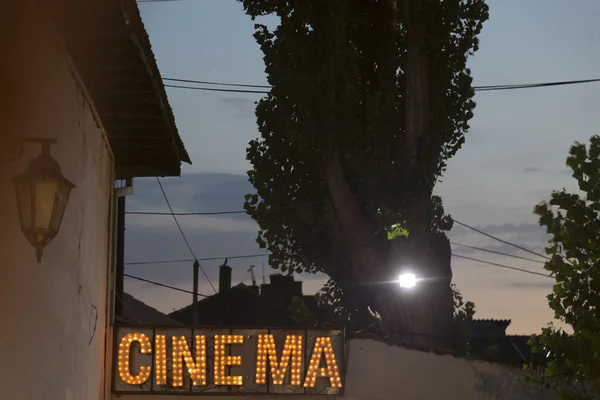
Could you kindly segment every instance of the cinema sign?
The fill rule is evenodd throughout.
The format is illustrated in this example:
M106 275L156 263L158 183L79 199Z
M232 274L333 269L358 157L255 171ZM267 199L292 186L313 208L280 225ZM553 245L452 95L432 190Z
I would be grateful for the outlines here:
M113 391L117 393L133 393L216 394L220 393L241 394L266 394L273 393L335 395L342 394L343 335L341 331L322 330L274 329L202 328L120 326L116 326L113 369Z

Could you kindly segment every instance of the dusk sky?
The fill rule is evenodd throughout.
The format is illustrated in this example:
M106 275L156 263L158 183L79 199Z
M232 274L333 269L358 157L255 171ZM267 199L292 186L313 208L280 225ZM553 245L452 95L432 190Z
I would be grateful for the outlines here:
M522 90L478 92L476 96L477 108L463 149L449 163L449 170L435 191L443 197L446 211L458 220L506 240L542 252L546 238L532 211L535 204L548 197L553 189L572 188L574 183L564 165L573 141L585 141L600 131L600 83ZM600 43L596 26L600 3L596 0L581 0L575 3L556 0L488 0L491 18L483 27L480 50L469 62L475 85L514 84L600 78ZM247 143L258 135L254 114L254 102L260 99L260 94L221 93L167 88L180 133L194 164L184 165L182 178L163 179L163 185L176 212L241 210L246 192L253 192L245 173L251 167L244 156ZM183 0L179 1L139 3L162 77L266 85L262 55L253 38L253 23L236 0ZM454 280L466 299L476 303L476 318L511 319L510 334L528 334L537 332L553 318L545 297L551 289L552 279L453 258ZM258 226L245 215L179 217L182 226L198 258L262 253L254 241ZM171 216L127 216L126 262L187 259L191 256ZM190 290L192 286L192 263L167 264L127 266L126 273ZM126 279L126 291L163 312L170 312L189 303L192 296L137 281ZM155 179L135 180L135 195L128 199L128 211L169 211ZM463 228L455 227L449 236L455 242L530 257L526 254ZM454 253L543 273L542 264L455 247ZM260 280L264 258L232 260L234 284L240 281L250 282L249 265L254 263ZM306 294L318 291L326 278L322 276L301 276ZM216 287L219 261L206 261L202 265ZM200 293L212 294L209 284L201 280Z

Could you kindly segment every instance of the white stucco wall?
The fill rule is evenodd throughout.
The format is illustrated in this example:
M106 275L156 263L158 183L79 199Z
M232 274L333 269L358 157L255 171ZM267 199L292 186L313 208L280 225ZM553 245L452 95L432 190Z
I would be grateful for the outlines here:
M359 339L350 341L347 350L344 396L344 400L508 400L556 400L555 395L549 392L543 393L535 387L524 384L522 370L497 364L445 355L412 350L372 340ZM341 400L342 397L272 395L268 396L243 396L253 400L266 399ZM152 400L157 398L156 394L123 395L113 394L112 400ZM219 400L237 399L238 396L207 396L198 397L204 400L221 399ZM185 400L190 396L160 395L161 400Z
M59 143L52 147L51 155L61 164L63 175L77 185L71 195L59 234L46 249L41 263L37 264L34 250L20 232L14 188L9 180L10 175L23 171L29 161L41 151L41 147L30 145L20 161L9 165L3 164L0 172L0 222L0 253L2 257L0 287L0 383L2 399L45 400L96 400L103 396L103 373L109 245L109 206L113 183L112 179L113 161L109 148L88 101L51 26L45 25L42 14L32 14L23 22L16 40L24 52L2 61L12 63L14 75L9 78L18 81L18 90L23 100L11 115L2 115L2 128L18 135L55 138Z
M524 384L522 378L522 371L502 365L412 350L375 341L361 339L350 342L345 394L345 400L431 400L435 399L454 400L485 400L489 399L518 400L551 400L556 398L550 393L541 393L537 388Z

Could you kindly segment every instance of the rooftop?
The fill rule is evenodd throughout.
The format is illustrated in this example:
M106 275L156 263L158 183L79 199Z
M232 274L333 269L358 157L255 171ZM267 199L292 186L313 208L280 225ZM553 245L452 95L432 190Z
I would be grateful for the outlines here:
M95 105L107 134L116 159L117 179L150 176L180 176L182 162L192 163L179 135L158 67L137 4L135 0L58 0L52 9L67 49Z
M116 322L121 323L146 325L165 326L181 326L182 324L178 321L145 304L141 301L126 293L123 293L123 315L116 317Z

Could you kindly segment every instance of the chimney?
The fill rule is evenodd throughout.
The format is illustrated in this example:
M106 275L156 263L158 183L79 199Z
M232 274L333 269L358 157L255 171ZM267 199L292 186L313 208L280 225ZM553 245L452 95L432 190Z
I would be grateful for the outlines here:
M220 266L219 277L219 293L223 293L231 289L231 284L232 270L230 266L224 264Z
M278 274L270 275L270 283L261 285L261 299L268 304L275 305L279 307L286 308L293 297L300 297L303 295L302 290L302 281L295 281L293 276L285 276Z

